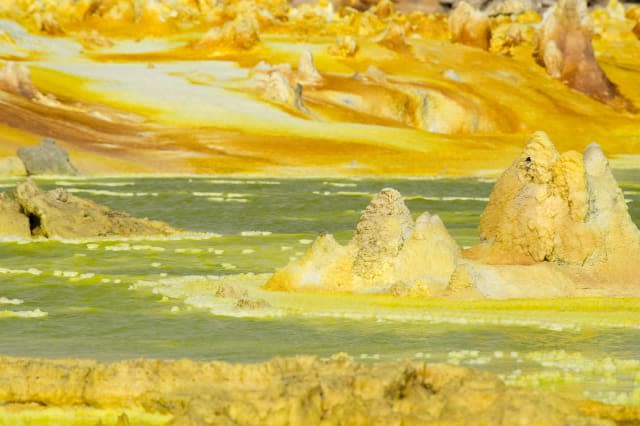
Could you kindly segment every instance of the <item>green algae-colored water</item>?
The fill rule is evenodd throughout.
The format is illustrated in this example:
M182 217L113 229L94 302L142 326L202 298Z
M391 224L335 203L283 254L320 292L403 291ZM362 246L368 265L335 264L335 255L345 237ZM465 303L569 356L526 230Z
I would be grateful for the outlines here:
M477 242L476 226L493 184L483 180L368 180L181 178L108 178L38 181L43 188L62 186L76 194L136 215L159 219L193 232L168 239L60 241L0 241L0 355L88 358L107 360L141 357L212 359L249 363L277 356L314 354L325 357L341 352L370 362L421 359L465 365L497 372L509 383L530 386L543 386L610 402L640 405L640 301L603 302L603 309L593 309L600 301L584 302L592 307L583 312L577 302L567 308L551 303L546 308L502 302L487 305L422 303L384 296L289 295L264 292L258 288L273 270L304 252L317 233L328 230L344 243L350 238L360 215L374 193L388 186L399 189L415 217L425 210L439 214L456 240L464 246ZM255 310L234 307L234 301L214 297L221 282L247 289L252 297L264 298L271 306ZM638 176L628 173L619 176L632 217L640 223L640 186ZM9 190L16 182L8 179L0 184Z

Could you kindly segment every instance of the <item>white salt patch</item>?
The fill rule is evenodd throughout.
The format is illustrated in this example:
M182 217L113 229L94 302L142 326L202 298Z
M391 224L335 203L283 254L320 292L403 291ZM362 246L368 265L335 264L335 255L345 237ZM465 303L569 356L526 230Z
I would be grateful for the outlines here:
M131 192L119 192L103 190L82 189L74 188L70 188L65 191L72 193L87 193L97 195L115 196L124 197L132 197L136 195L135 193Z
M87 193L97 195L109 196L124 197L132 197L137 196L141 197L148 196L158 196L158 193L154 192L122 192L102 190L84 189L72 188L65 190L70 193Z
M28 311L0 311L0 318L4 317L13 318L39 318L47 316L48 314L47 312L41 311L39 308L34 310Z
M223 193L215 192L192 192L192 195L200 197L219 197L223 196Z
M18 305L23 303L23 300L19 299L12 299L4 297L0 297L0 304L7 304L14 305Z
M131 247L133 250L140 251L152 251L161 252L165 251L165 248L161 247L146 245L134 245Z
M242 252L242 254L251 254L255 252L255 250L251 249L243 249Z
M189 248L178 248L173 250L176 253L195 254L199 254L204 252L204 250L203 249Z
M448 69L443 72L443 76L448 79L454 81L459 82L461 81L461 77L460 76L455 70L451 69Z
M117 245L106 246L103 250L109 251L113 251L117 252L122 251L128 251L132 250L130 244L126 243L115 244Z
M272 235L272 232L270 231L243 231L239 234L242 236L247 236L245 237L254 236L267 236Z
M310 244L314 241L310 239L300 239L298 242L301 244L306 245Z
M323 185L331 186L336 187L357 187L357 184L355 183L349 183L331 182L323 182Z
M257 184L262 185L280 185L281 183L277 181L250 180L233 180L217 179L215 180L208 180L207 183L218 184L241 185L253 185Z
M0 269L0 274L18 274L16 275L24 274L28 274L36 276L43 274L41 273L43 272L35 268L30 268L26 270L17 269L1 268Z
M133 182L84 182L76 181L72 182L66 181L57 181L54 183L58 186L81 186L85 185L87 186L110 187L115 187L132 186L136 184Z

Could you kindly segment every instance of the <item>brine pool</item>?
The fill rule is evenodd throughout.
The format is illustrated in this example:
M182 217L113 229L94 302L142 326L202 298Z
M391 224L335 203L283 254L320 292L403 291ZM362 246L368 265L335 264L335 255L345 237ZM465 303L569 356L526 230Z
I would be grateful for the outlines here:
M492 371L511 384L559 390L572 395L616 403L640 405L640 299L583 299L577 300L453 302L401 298L379 295L291 294L267 292L259 288L276 268L301 255L320 231L331 231L341 243L350 239L360 214L374 194L384 187L398 188L415 217L425 210L439 215L460 246L477 243L476 227L494 182L478 179L239 179L203 177L153 178L123 177L37 180L41 188L63 187L75 194L135 215L162 220L190 232L169 238L62 241L0 241L0 355L111 360L141 357L256 362L278 356L312 353L325 358L342 352L367 363L410 359L452 363ZM640 223L640 174L627 172L617 174L634 221ZM215 296L218 288L229 285L248 291L250 298L267 302L257 309L237 306L234 299ZM4 180L0 189L11 191L17 180Z

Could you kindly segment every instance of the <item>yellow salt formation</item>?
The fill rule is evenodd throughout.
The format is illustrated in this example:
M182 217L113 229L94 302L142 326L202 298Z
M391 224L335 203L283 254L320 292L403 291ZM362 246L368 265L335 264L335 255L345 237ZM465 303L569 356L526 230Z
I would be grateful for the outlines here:
M375 196L359 220L354 237L348 245L342 246L329 234L322 234L317 238L304 256L291 262L287 267L279 271L265 284L265 288L274 290L390 291L418 295L428 294L430 288L442 288L446 286L460 256L460 250L445 228L439 217L425 212L414 222L400 194L394 189L385 189Z
M481 217L479 229L482 242L463 253L468 260L459 264L457 274L466 280L466 287L476 289L485 297L505 298L514 297L626 296L640 293L640 232L631 219L623 194L609 168L607 160L599 146L595 144L589 145L582 155L574 151L559 154L545 133L539 132L531 137L522 154L497 181L487 206ZM456 282L457 288L465 286Z
M104 414L116 417L119 425L145 420L155 424L194 425L222 425L245 424L305 426L315 424L327 425L360 424L472 425L485 424L497 425L532 424L538 425L583 424L602 426L614 424L612 419L623 419L631 424L640 420L640 412L631 408L621 415L619 406L577 401L552 392L510 387L491 374L461 367L413 362L359 364L340 354L327 361L309 356L279 358L257 364L232 364L221 362L138 360L103 363L80 360L44 360L0 357L0 415L19 424L26 419L47 419L55 421L55 414L65 418L58 408L95 415Z
M610 263L624 267L627 259L640 259L640 233L631 219L623 195L608 166L607 160L597 144L590 145L582 155L574 151L559 154L546 134L537 131L530 139L522 154L500 178L496 183L488 204L481 217L479 231L483 243L473 248L470 253L488 263L517 264L528 264L546 261L567 265L594 266Z
M453 11L449 17L449 27L451 34L451 38L454 43L459 43L487 50L491 39L491 31L489 19L484 13L475 9L465 1L461 1Z
M479 231L482 242L462 253L438 217L424 213L414 222L399 193L392 189L385 189L376 195L361 217L354 236L347 246L342 246L329 234L320 235L305 255L274 274L264 287L273 290L319 290L361 292L388 292L392 294L460 298L498 298L592 296L636 296L640 294L640 232L631 219L622 193L599 146L593 143L582 154L572 151L560 155L544 132L536 132L529 140L521 155L496 183L480 222Z

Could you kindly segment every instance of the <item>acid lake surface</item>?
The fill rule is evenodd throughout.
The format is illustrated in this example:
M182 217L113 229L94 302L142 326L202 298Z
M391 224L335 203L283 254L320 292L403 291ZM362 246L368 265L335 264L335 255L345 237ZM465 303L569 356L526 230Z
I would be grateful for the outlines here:
M640 311L637 301L584 301L584 311L579 302L519 303L458 304L408 300L386 296L313 295L270 293L258 288L274 270L302 254L319 232L330 231L341 242L349 241L361 213L377 190L391 186L401 191L415 218L425 210L439 215L461 247L477 243L477 224L494 182L469 179L377 179L373 180L335 179L123 178L37 180L42 188L64 187L72 193L135 215L163 220L190 233L163 239L123 239L68 241L0 241L0 355L87 358L107 360L147 357L255 362L278 356L313 354L326 358L343 351L356 359L374 362L410 359L466 365L499 373L507 383L555 389L609 402L640 405ZM634 222L640 223L640 178L634 173L618 174ZM245 289L254 300L265 299L267 307L256 309L237 307L234 300L215 297L216 289L223 284ZM3 180L0 185L9 192L17 180Z

